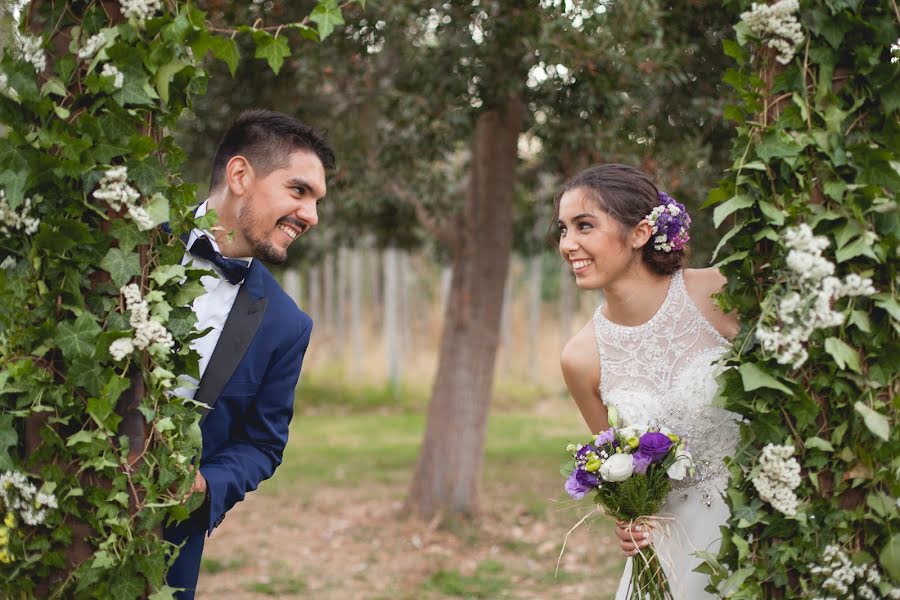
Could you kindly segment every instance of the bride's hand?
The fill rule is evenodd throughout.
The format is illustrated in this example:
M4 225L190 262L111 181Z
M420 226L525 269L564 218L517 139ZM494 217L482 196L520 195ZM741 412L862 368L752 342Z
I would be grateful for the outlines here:
M621 521L616 521L616 533L620 547L626 557L631 557L636 555L639 548L643 548L649 546L652 542L652 533L647 525L631 525L627 522Z

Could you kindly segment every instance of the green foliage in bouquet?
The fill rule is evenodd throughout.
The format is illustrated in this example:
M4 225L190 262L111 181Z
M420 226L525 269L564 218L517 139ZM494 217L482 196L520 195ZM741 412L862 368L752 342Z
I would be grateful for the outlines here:
M646 515L653 515L660 512L671 489L671 483L666 473L666 464L652 466L644 476L633 476L622 482L612 484L606 483L598 489L595 495L595 502L604 507L604 511L617 520L626 522L632 520L637 516Z
M256 54L277 72L289 51L287 32L297 30L306 38L326 37L342 19L336 0L322 0L303 23L230 29L212 25L194 3L181 1L35 0L5 4L0 23L15 23L15 31L1 37L6 43L0 59L0 433L0 595L4 598L55 597L78 598L172 598L172 590L163 585L169 548L157 535L164 520L184 518L200 499L181 505L193 479L200 442L197 405L172 394L179 374L197 375L198 356L189 348L195 319L189 304L202 290L198 272L180 266L184 249L177 236L194 226L195 190L177 175L185 157L171 138L179 117L206 88L205 57L210 54L235 68L240 56L234 35L248 34L256 45ZM139 420L136 430L123 428L125 413ZM78 544L87 550L76 559L71 549ZM172 234L162 230L162 222L170 222Z
M772 4L739 3L746 11L723 49L736 62L725 78L739 93L742 103L725 111L738 125L730 174L709 197L716 225L728 227L716 254L729 282L720 302L725 311L737 311L743 327L727 360L730 367L721 378L720 402L728 409L745 417L726 495L731 514L718 557L706 554L706 567L719 594L731 598L887 598L900 586L900 458L900 428L896 427L900 381L900 305L897 301L900 167L900 11L894 1L783 1Z

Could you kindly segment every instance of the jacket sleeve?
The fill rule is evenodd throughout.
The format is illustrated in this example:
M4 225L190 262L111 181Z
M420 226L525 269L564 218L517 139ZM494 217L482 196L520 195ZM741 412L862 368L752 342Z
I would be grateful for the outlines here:
M207 535L222 522L225 514L233 505L242 500L247 492L255 490L262 481L270 477L282 460L283 451L288 439L289 426L293 413L294 393L312 328L312 321L304 315L302 333L288 349L279 355L274 356L261 383L251 407L246 414L242 429L223 447L204 461L199 469L207 482L208 524Z

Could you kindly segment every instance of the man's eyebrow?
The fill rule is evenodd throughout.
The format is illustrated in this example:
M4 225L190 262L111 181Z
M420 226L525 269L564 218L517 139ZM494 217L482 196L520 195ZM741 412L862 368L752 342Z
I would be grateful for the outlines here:
M316 190L308 181L301 177L293 177L286 182L286 185L291 188L296 188L300 187L305 188L317 195L319 195L320 190Z

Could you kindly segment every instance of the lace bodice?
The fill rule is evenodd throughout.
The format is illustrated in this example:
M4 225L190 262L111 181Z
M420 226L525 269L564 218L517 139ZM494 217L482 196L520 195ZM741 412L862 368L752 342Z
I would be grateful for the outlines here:
M654 316L644 324L632 327L615 324L605 317L601 306L594 313L594 323L601 364L600 391L604 405L615 407L623 425L655 421L686 438L697 472L695 478L677 484L675 489L698 486L705 495L721 488L727 474L722 458L732 453L737 437L737 422L734 414L710 405L718 389L715 378L721 367L715 363L729 344L702 315L687 293L682 272L678 271L672 276L665 300Z

